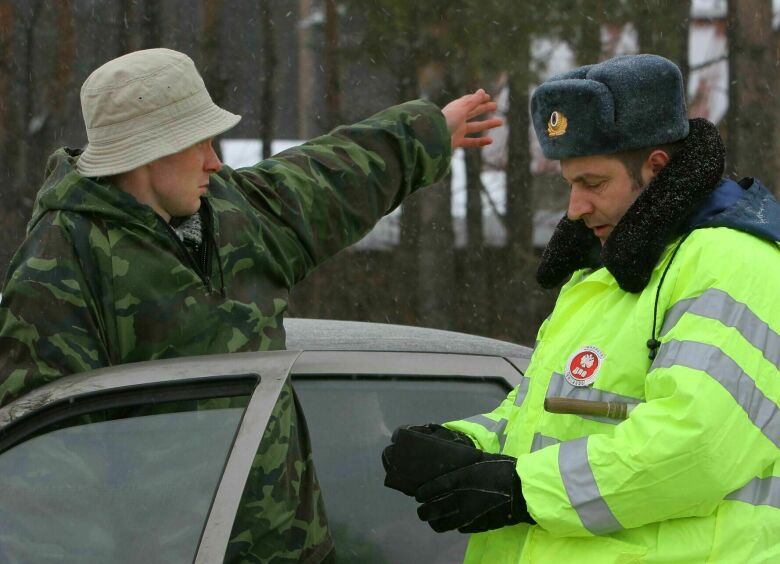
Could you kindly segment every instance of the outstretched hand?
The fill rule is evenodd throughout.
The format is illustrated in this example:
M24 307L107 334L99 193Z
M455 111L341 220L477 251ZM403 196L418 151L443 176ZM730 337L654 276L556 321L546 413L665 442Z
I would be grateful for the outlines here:
M491 100L491 96L481 89L475 92L461 97L447 104L442 110L451 136L452 148L465 147L463 148L479 147L491 144L493 140L490 136L467 137L467 135L478 133L500 126L504 121L497 118L471 122L467 121L487 112L494 112L497 108L497 104Z

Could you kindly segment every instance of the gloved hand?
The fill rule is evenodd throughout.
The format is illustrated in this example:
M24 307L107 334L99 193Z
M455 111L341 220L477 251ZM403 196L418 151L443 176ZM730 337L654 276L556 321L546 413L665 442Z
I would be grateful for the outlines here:
M382 460L386 473L385 486L398 490L412 497L421 485L445 473L480 460L483 452L475 448L470 438L465 434L449 430L438 424L428 424L423 426L400 427L392 434L392 444L385 448L382 454Z
M477 533L523 522L536 523L528 512L521 488L521 483L516 471L516 459L509 456L483 453L482 460L440 476L423 485L416 491L415 499L422 504L418 509L418 516L425 521L438 533L456 529L463 533Z
M433 436L444 440L448 440L460 443L470 447L474 447L473 441L464 433L451 430L439 424L433 423L417 426L406 426L408 430ZM399 429L395 430L393 435L392 442L396 440Z

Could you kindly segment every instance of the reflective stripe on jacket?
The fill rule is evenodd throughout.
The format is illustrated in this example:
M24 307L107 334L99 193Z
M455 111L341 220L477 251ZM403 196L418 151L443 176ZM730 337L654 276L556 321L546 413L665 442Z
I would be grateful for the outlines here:
M658 283L677 243L669 246L643 293L624 293L606 269L576 273L562 290L552 315L542 326L526 379L494 412L446 425L469 434L482 449L518 457L517 467L530 513L539 525L518 525L472 536L466 556L466 562L779 562L780 558L780 304L776 291L780 274L780 251L777 245L725 227L695 230L682 244L660 289L655 337L662 341L655 360L649 360L646 342L651 336ZM637 404L625 421L544 412L543 399L555 396ZM591 386L574 387L566 378L567 364L587 346L596 351L590 360L599 366Z

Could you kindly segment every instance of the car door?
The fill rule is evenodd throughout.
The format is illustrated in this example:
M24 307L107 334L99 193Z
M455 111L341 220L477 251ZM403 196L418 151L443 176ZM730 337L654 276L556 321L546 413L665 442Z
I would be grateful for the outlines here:
M462 561L468 537L457 532L437 534L417 518L415 500L383 486L385 473L381 463L381 450L389 444L392 431L401 424L421 424L465 418L493 410L515 386L521 385L524 379L520 367L528 365L526 358L510 359L486 355L415 352L330 351L304 351L292 369L293 382L308 423L315 463L340 564L364 563L445 564Z
M299 352L225 355L140 363L67 377L39 389L0 409L0 562L103 562L180 562L215 563L223 560L237 508L251 465L271 413Z

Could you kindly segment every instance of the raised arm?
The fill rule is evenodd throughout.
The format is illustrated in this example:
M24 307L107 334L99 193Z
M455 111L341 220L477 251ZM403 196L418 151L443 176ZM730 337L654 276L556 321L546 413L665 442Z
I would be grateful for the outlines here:
M496 106L482 90L458 99L441 110L429 102L415 101L390 108L356 124L337 128L330 133L283 152L252 167L233 171L226 167L218 176L229 193L229 184L237 185L249 205L262 216L268 231L263 237L275 239L273 244L258 240L264 247L273 249L290 285L301 279L319 263L362 238L386 214L393 210L412 192L439 181L448 171L453 147L476 147L489 143L490 138L466 138L468 134L478 133L499 125L501 120L467 121ZM214 195L219 197L219 186L212 186Z

